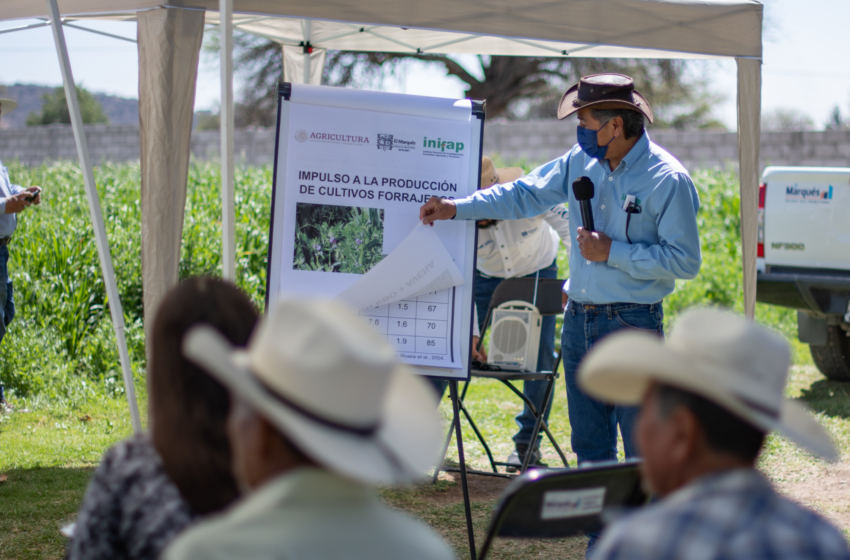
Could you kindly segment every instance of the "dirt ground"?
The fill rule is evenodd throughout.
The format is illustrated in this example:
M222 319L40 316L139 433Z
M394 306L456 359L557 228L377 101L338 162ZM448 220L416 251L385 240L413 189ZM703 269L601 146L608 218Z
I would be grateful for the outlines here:
M843 462L835 464L817 464L801 472L796 472L792 478L778 480L774 479L774 483L779 490L794 500L811 508L832 520L834 524L846 533L850 531L850 463Z

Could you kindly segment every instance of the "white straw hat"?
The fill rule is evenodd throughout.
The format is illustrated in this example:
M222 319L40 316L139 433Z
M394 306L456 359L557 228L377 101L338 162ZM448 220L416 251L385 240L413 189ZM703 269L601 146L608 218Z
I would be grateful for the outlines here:
M520 178L524 173L523 169L519 167L500 168L496 168L491 158L483 155L482 159L480 189L485 189L496 184L503 184L512 182Z
M684 312L665 342L655 335L631 330L613 334L602 341L589 353L578 372L579 384L584 391L595 398L617 404L634 405L640 402L652 380L686 390L706 398L766 432L774 430L779 431L804 448L831 461L838 460L838 453L831 439L812 415L800 403L783 397L790 363L790 348L786 340L776 333L730 312L711 309L698 309Z
M6 98L0 98L0 116L6 115L12 111L17 107L17 102L14 100Z
M209 326L197 326L184 337L183 352L186 357L204 368L248 403L310 457L325 467L356 480L372 484L400 484L420 479L439 459L443 434L435 390L407 367L397 362L393 348L366 323L347 308L330 301L283 299L277 302L255 331L246 350L235 350L223 336Z

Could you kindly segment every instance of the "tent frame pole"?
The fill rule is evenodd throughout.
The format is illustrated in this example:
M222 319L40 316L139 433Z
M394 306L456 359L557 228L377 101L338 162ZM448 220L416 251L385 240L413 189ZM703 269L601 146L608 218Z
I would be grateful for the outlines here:
M221 140L221 189L222 211L222 278L236 282L235 245L235 229L234 154L235 150L234 143L235 126L234 116L233 75L233 0L219 0L219 5L221 22L220 26L221 46L220 51L221 85L220 134Z
M303 84L311 84L311 55L309 47L311 45L312 33L312 20L307 19L303 21L303 34L304 42L303 65Z
M83 124L79 103L58 6L56 0L46 0L51 19L51 25L62 74L67 101L86 192L103 276L121 365L126 395L130 411L133 429L137 434L142 430L135 390L132 370L126 342L123 310L118 290L108 241Z

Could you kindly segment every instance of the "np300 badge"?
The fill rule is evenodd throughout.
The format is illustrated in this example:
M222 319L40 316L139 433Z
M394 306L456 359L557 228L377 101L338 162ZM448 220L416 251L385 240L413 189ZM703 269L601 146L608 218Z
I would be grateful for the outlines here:
M793 243L775 242L771 244L771 249L780 249L796 251L805 251L805 243Z

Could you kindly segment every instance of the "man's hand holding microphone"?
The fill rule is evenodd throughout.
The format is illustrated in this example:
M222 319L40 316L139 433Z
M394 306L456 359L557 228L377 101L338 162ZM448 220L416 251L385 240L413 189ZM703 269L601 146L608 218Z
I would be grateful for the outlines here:
M577 241L582 257L592 262L606 262L609 257L612 240L604 233L595 231L592 209L590 202L594 195L595 188L593 183L588 177L582 176L573 183L573 193L580 207L583 227L577 228Z

